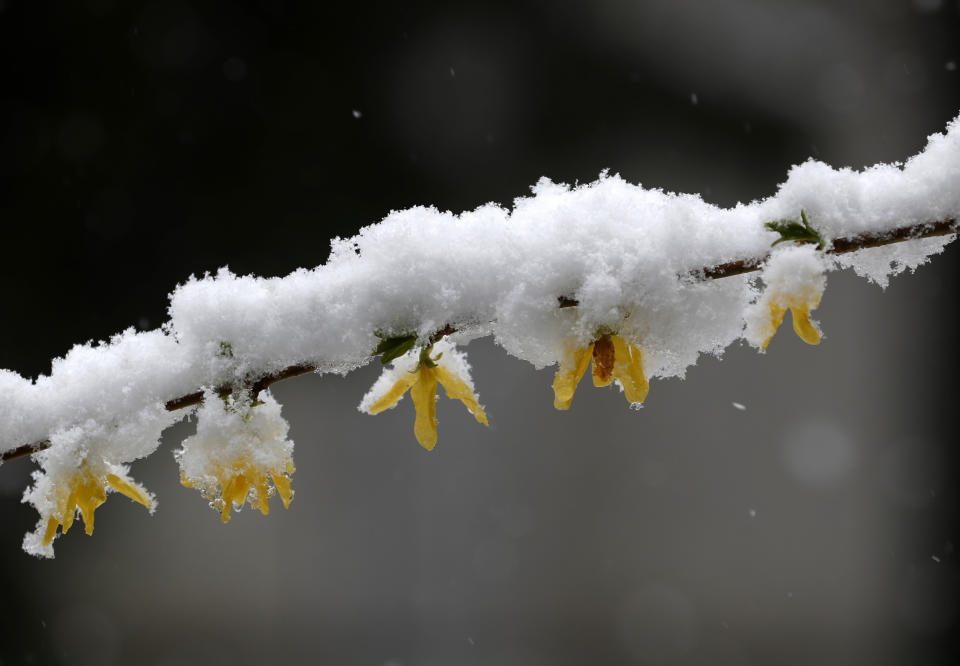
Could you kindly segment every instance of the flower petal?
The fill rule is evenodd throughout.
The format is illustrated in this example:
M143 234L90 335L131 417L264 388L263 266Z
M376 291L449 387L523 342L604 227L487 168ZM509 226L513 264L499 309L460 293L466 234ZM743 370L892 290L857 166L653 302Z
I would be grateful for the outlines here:
M50 546L56 534L57 529L60 524L57 518L50 516L48 519L45 532L42 541L43 547Z
M437 439L436 394L438 381L435 370L424 365L416 373L416 381L410 390L416 413L414 432L419 444L428 450L432 450L436 445Z
M555 376L553 387L555 394L554 407L559 410L566 410L570 408L575 391L589 364L593 350L593 343L584 347L568 352Z
M374 415L394 407L408 390L418 381L418 373L404 373L404 376L399 380L381 397L373 403L369 409L369 413Z
M448 398L460 400L474 416L477 421L485 425L489 426L488 420L484 410L479 404L476 396L467 383L462 379L445 368L441 366L435 369L436 375L439 382L444 388Z
M108 485L118 492L132 500L141 504L148 509L153 509L154 503L150 496L142 486L128 478L123 478L115 473L109 473L106 478Z
M770 316L769 324L762 345L764 351L782 323L784 316L786 312L786 308L782 306L775 300L771 300L769 304Z
M292 474L294 470L291 463L287 469L287 473L272 472L271 475L278 494L280 495L284 508L288 509L293 498L294 492L291 486L291 480L288 474Z
M816 345L820 343L821 339L821 333L813 324L810 319L810 307L806 305L792 306L791 308L794 332L805 342L811 345Z
M231 510L234 504L241 505L246 501L250 487L250 483L245 474L242 472L233 476L224 486L222 496L224 503L221 513L221 520L225 523L229 521L231 516Z
M615 363L613 371L613 375L620 383L623 388L627 401L631 403L643 403L649 391L649 384L644 374L641 350L633 345L628 343L619 336L613 336L613 341L615 352Z

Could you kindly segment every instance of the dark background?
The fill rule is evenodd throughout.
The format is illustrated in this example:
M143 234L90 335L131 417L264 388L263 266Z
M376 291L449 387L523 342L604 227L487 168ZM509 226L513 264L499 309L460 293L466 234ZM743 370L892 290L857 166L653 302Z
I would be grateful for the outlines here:
M159 453L133 470L161 499L153 519L114 498L99 510L95 539L72 533L58 541L55 562L35 561L18 549L37 517L19 501L32 464L22 460L0 468L0 663L112 663L557 664L561 663L750 664L949 663L956 620L954 425L957 256L953 247L915 275L897 278L887 292L835 273L818 315L829 337L813 350L782 333L764 357L740 347L691 369L686 382L655 382L645 410L633 414L614 393L582 389L570 415L551 411L550 371L538 372L480 340L468 348L494 429L479 431L452 405L440 404L441 447L427 455L412 441L410 405L371 420L354 409L378 371L372 365L346 378L303 378L277 387L298 444L297 498L290 511L264 519L246 512L224 528L195 492L179 487L170 451L191 426L177 427ZM129 326L152 329L165 321L166 295L187 276L229 265L235 272L274 276L325 261L330 237L349 235L392 210L425 203L460 212L492 200L507 205L543 175L565 182L592 181L604 167L649 187L699 193L723 206L771 195L791 165L812 156L840 167L906 159L960 111L960 3L950 0L813 2L675 1L396 3L330 6L313 2L0 2L0 191L5 309L0 365L34 377L77 342L102 339Z

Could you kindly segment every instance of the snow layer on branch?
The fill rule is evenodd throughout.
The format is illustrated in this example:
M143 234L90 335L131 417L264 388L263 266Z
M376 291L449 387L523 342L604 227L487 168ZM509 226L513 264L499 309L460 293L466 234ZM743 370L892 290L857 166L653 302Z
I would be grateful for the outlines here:
M193 368L174 338L160 330L138 333L129 328L107 342L74 346L64 357L53 359L51 374L31 382L9 371L0 371L0 450L49 438L54 433L87 423L118 427L147 408L157 407L170 398L196 390L205 376L201 369ZM119 442L112 449L114 461L131 461L141 456L137 453L143 445L132 438L125 452Z
M867 279L885 289L889 283L889 278L909 270L913 273L919 266L928 262L932 256L941 253L947 244L953 240L952 235L918 240L908 243L898 243L836 256L834 260L840 268L852 268L856 274Z
M183 416L169 412L160 405L150 405L116 422L100 422L93 419L88 419L70 427L55 431L50 435L51 447L35 456L45 472L54 475L66 474L84 462L93 463L103 460L116 464L131 462L150 454L158 447L163 430Z
M32 383L11 372L0 373L0 451L38 440L87 420L104 424L119 423L146 408L205 387L237 382L299 363L315 364L319 372L345 373L365 363L382 336L418 335L421 343L448 324L458 329L457 342L490 334L510 353L539 367L555 364L563 354L563 341L573 335L588 343L601 330L612 329L643 350L647 376L681 376L701 353L718 353L743 335L747 314L759 295L746 277L697 281L690 272L733 260L763 258L779 235L763 227L770 220L799 218L802 209L827 242L868 232L881 233L912 223L930 223L960 216L960 119L950 122L946 135L932 135L924 152L902 164L879 165L860 171L833 168L812 160L791 169L786 182L769 199L724 209L705 202L698 196L644 188L605 173L593 183L572 187L542 179L509 210L491 203L458 215L423 206L395 212L351 238L334 240L327 264L280 278L239 277L226 270L182 283L171 296L170 319L163 330L144 333L127 331L100 345L79 345L53 364L51 374ZM942 241L914 241L882 253L873 250L845 257L841 263L882 283L890 273L917 265L942 246ZM579 308L558 308L558 297L578 299ZM120 456L127 459L142 450L133 445Z
M786 182L780 186L777 194L758 205L765 219L795 218L800 208L804 208L812 223L825 238L830 239L886 230L909 225L927 223L957 217L960 210L960 125L959 116L948 124L946 134L932 134L923 152L907 160L905 164L881 164L859 171L848 168L834 169L823 163L812 159L791 168Z

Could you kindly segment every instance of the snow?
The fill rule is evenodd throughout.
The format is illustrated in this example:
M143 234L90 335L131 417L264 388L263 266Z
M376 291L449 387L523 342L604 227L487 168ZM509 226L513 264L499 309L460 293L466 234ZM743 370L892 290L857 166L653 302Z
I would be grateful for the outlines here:
M898 275L908 270L912 272L921 265L928 262L933 255L939 254L952 239L950 236L916 240L910 243L901 243L861 250L847 254L837 255L834 260L840 268L852 268L856 274L869 280L884 289L888 286L890 277Z
M421 346L447 325L458 330L444 340L444 364L462 361L453 346L489 335L509 353L540 368L557 364L569 337L588 345L602 331L613 331L642 350L647 378L682 376L704 354L718 355L739 339L762 347L773 304L814 309L831 270L848 267L884 287L890 276L913 269L941 250L954 236L914 241L832 257L810 245L772 244L780 236L763 225L772 220L799 220L802 209L829 249L835 239L960 218L960 119L956 118L942 134L931 135L924 151L901 164L881 164L859 171L810 160L792 168L774 196L726 209L709 204L697 195L670 193L633 184L605 171L595 182L573 187L542 178L509 209L490 203L460 214L419 206L394 212L350 238L335 238L326 264L276 279L234 275L227 269L187 280L171 293L168 321L159 329L140 333L129 329L102 343L77 345L63 358L54 359L50 374L30 381L11 371L0 371L0 452L49 438L52 448L36 457L44 471L26 497L44 513L44 485L84 463L120 465L152 453L162 429L185 413L167 414L163 403L201 388L243 383L294 364L309 364L319 373L345 374L369 362L381 337L416 335ZM233 440L208 434L184 448L185 474L194 475ZM695 278L703 269L736 260L768 257L759 280L749 275L710 280ZM232 427L206 411L206 420L229 432ZM385 382L410 362L406 358L380 379ZM558 308L560 297L577 299L579 307ZM278 431L257 441L284 442ZM458 375L469 378L465 362Z
M210 470L222 465L224 460L247 458L264 468L285 467L287 460L292 456L293 442L287 439L289 426L281 414L281 407L269 392L262 393L259 399L262 404L252 407L248 397L221 399L208 391L202 406L197 411L197 433L187 438L175 455L183 476L191 481L211 476Z

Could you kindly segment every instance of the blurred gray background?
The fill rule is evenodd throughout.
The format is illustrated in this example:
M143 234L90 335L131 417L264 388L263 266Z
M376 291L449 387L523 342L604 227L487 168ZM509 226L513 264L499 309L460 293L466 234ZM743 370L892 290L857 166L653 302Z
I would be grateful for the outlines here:
M248 508L225 526L196 491L180 487L172 451L193 426L172 428L156 455L135 465L133 474L160 497L156 516L117 496L98 510L95 537L73 532L57 540L55 561L37 561L18 550L37 515L19 501L32 466L24 459L0 467L0 664L368 664L379 666L479 664L947 664L956 657L957 610L955 405L957 248L912 275L896 278L885 292L848 273L832 273L818 317L827 335L819 348L807 347L785 328L762 356L741 346L691 367L686 380L655 381L643 410L630 411L619 392L582 386L568 414L552 410L552 370L536 371L482 339L466 348L492 428L481 428L460 405L441 398L439 448L428 454L414 442L410 400L375 418L355 410L380 370L376 362L346 377L303 377L274 387L297 443L294 505L264 518ZM2 270L7 304L0 365L34 377L74 343L164 322L167 291L189 275L228 264L236 271L276 276L324 261L330 236L351 234L394 209L422 203L461 211L491 200L507 204L541 176L569 182L593 180L604 167L642 184L696 193L721 206L768 196L793 164L810 157L854 167L907 158L960 111L960 4L955 0L808 2L440 2L329 7L296 2L0 2L0 215L6 235Z

